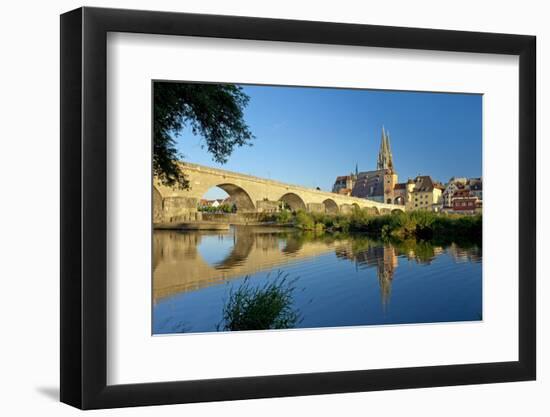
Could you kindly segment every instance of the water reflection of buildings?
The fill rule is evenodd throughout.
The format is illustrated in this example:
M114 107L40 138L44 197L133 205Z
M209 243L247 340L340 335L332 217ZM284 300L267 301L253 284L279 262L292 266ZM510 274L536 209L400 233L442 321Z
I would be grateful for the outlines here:
M482 248L478 246L474 246L466 249L459 246L454 243L447 248L447 251L454 261L460 263L474 262L478 263L482 262Z
M407 241L394 244L365 240L351 245L339 247L336 251L336 255L341 258L345 258L354 262L360 267L376 268L382 303L385 307L390 301L393 280L396 269L399 265L399 257L405 258L409 261L413 261L419 264L427 265L431 264L436 257L442 254L447 250L440 246L435 246L427 242ZM469 250L461 251L458 246L453 245L455 253L469 254ZM478 259L481 260L481 254ZM472 259L471 255L468 259Z
M190 232L184 233L165 231L154 232L153 255L153 298L155 302L165 297L184 292L192 291L263 271L272 271L298 261L323 255L329 253L335 253L338 258L354 262L358 268L372 268L376 271L382 303L385 307L390 301L394 276L399 263L399 258L421 264L431 264L437 256L447 252L456 262L481 262L482 257L481 248L476 247L465 249L453 244L446 248L426 242L408 241L393 244L373 241L363 237L348 237L341 239L334 238L329 235L317 236L265 227L255 228L237 228L232 232ZM213 252L219 259L210 259Z
M405 256L408 260L413 261L419 264L430 265L436 257L446 252L442 246L435 246L430 243L426 242L404 242L397 246L398 250L400 256Z
M347 247L341 247L336 252L336 257L345 258L355 262L360 267L372 267L376 268L377 276L380 290L381 298L383 306L386 306L390 299L391 293L392 283L395 271L399 264L396 250L392 245L386 244L381 244L377 243L371 245L369 242L364 245L359 245L359 247L355 247L351 245Z

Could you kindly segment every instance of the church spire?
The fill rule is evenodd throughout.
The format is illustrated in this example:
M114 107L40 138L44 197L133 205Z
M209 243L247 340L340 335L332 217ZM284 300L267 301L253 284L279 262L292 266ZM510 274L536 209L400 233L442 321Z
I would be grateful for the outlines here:
M388 133L383 126L382 129L382 134L379 153L377 163L377 170L385 169L389 169L393 171L393 160L390 145L389 131Z

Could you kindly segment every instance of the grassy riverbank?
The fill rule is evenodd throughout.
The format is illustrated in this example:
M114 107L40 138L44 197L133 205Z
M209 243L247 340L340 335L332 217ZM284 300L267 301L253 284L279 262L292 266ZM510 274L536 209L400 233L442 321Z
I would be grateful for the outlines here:
M331 232L361 232L376 238L401 240L413 238L418 239L433 239L445 241L468 239L481 242L482 232L482 215L471 215L446 214L423 211L416 211L375 216L364 210L356 209L350 214L331 214L311 213L300 211L294 213L287 211L272 214L269 220L282 224L291 224L300 229L320 232L324 231Z

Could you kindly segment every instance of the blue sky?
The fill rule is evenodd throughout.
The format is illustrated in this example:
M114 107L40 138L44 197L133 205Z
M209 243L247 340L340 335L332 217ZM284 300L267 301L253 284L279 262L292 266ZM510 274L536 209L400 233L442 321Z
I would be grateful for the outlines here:
M375 170L382 126L389 130L395 166L400 183L418 175L430 175L435 179L445 183L451 176L478 177L482 175L482 95L454 94L297 87L263 86L243 86L244 90L251 98L245 112L245 119L256 138L251 146L237 147L225 165L216 164L203 146L203 140L186 129L178 139L178 149L187 161L305 186L330 191L336 176L349 174L357 163L360 171ZM224 192L216 188L206 193L205 198L219 198L225 196Z

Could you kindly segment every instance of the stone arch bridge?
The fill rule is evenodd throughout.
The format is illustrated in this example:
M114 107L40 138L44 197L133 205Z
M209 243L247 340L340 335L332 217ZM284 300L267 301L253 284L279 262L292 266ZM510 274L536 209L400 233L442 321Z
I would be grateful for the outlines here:
M372 209L373 213L379 214L388 213L394 210L404 211L404 206L400 205L388 204L366 199L346 196L248 175L184 162L180 162L181 167L189 181L189 189L185 190L163 186L154 178L153 193L153 218L155 223L165 223L186 221L198 219L197 208L200 200L208 190L216 186L227 192L239 213L257 213L277 211L283 202L293 210L301 210L313 212L336 213L344 213L351 212L354 207Z

